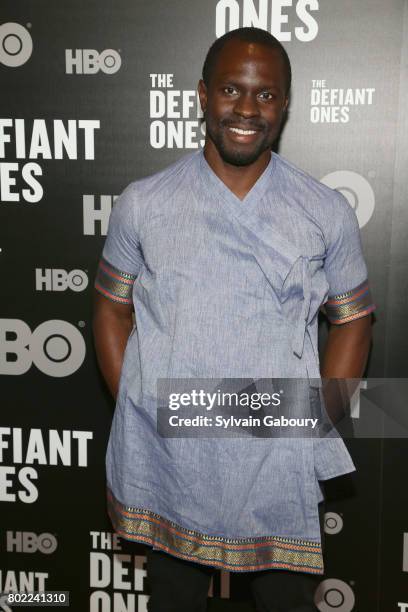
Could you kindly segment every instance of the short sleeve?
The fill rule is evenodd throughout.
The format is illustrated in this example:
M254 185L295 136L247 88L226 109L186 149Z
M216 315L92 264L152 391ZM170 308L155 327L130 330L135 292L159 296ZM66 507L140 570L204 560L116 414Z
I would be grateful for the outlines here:
M131 305L133 285L142 265L143 261L137 230L137 204L133 184L130 184L123 192L116 201L111 212L106 240L98 267L94 286L97 291L112 301Z
M342 324L368 315L376 309L372 299L368 281L367 267L364 258L362 247L360 231L356 214L347 201L341 194L335 193L334 209L330 215L329 222L327 249L324 268L329 287L328 299L325 305L325 311L329 320L333 324Z

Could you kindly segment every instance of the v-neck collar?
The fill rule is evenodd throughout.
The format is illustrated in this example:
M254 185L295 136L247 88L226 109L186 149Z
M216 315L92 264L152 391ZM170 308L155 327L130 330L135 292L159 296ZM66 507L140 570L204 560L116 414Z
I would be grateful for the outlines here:
M238 198L215 173L210 166L205 158L203 149L199 153L199 173L207 190L210 185L223 200L234 207L234 213L239 216L247 212L249 207L260 200L268 187L269 180L275 168L276 161L273 151L271 154L271 158L266 168L243 199Z

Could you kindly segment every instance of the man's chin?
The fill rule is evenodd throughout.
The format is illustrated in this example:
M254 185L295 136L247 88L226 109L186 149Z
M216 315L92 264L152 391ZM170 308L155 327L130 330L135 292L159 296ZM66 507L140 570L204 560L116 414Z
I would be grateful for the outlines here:
M223 161L231 165L240 166L247 166L252 164L257 161L260 156L263 152L263 150L259 151L260 150L250 152L246 151L242 151L234 150L234 151L223 149L219 149L219 153Z

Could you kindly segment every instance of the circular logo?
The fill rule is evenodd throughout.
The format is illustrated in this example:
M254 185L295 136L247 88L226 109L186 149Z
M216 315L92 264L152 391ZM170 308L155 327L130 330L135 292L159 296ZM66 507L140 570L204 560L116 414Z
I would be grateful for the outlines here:
M342 530L343 526L343 521L342 517L338 514L333 512L327 512L324 516L324 531L325 533L333 535L338 533Z
M68 276L68 284L71 290L77 292L83 291L88 285L88 276L81 270L77 269L71 271Z
M69 376L81 366L84 360L86 352L84 339L79 331L71 324L65 321L59 320L51 320L40 324L32 334L31 347L33 356L33 360L38 369L49 376L58 377L62 377Z
M335 171L323 177L320 181L327 186L340 192L348 201L350 205L355 211L359 224L360 228L366 225L370 219L373 213L375 205L375 197L374 192L370 184L364 177L357 173L352 171Z
M320 612L350 612L354 609L355 599L354 593L348 584L338 579L327 579L320 583L315 594L315 604Z
M57 546L57 540L52 534L48 533L43 533L38 536L38 548L42 553L47 554L51 554L56 550Z
M70 355L72 351L71 345L66 337L60 334L51 334L44 341L43 345L43 349L44 353L49 361L57 363L66 361Z
M28 30L18 23L8 22L0 26L0 63L10 67L15 67L23 65L31 56L33 48L32 38Z
M120 54L116 51L112 49L106 49L99 54L99 66L102 71L107 74L111 74L116 73L120 69L121 65L121 58Z

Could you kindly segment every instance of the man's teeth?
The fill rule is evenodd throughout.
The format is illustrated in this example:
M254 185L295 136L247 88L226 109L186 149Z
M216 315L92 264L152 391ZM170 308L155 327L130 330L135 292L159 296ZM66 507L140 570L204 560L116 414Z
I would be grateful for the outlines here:
M241 135L249 135L256 134L256 131L254 130L245 130L233 127L229 127L229 130Z

